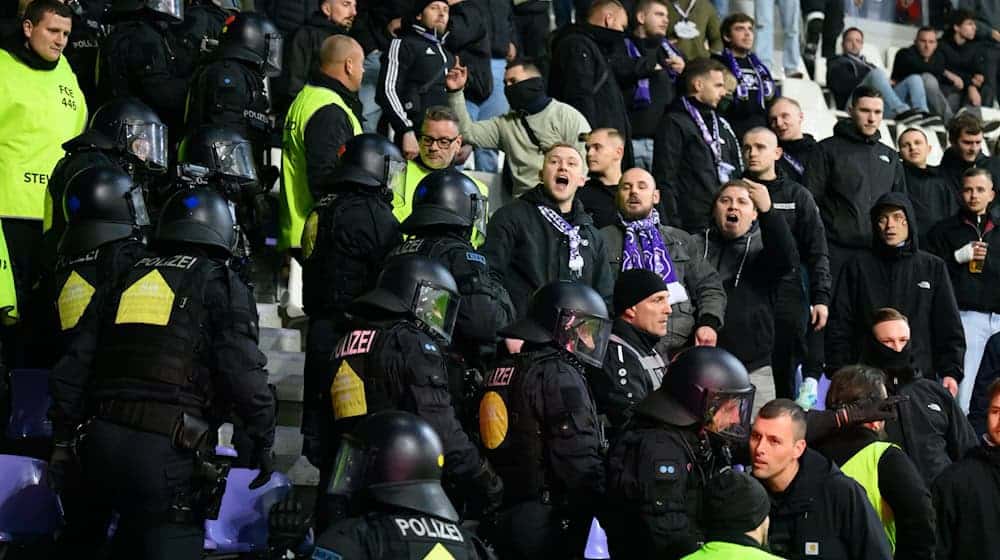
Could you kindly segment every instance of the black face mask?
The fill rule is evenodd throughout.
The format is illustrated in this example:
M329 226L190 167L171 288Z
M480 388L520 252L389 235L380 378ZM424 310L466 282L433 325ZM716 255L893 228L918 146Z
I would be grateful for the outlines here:
M866 364L883 370L890 378L890 382L898 381L903 382L909 381L913 376L912 363L913 357L909 342L902 350L898 352L876 340L873 336L868 336L862 350L862 361Z
M511 108L515 110L525 110L532 104L545 95L545 89L541 77L533 77L514 84L505 86L504 93Z

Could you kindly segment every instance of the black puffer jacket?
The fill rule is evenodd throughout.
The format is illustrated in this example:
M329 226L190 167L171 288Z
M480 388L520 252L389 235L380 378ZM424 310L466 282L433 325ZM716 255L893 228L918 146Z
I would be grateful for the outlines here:
M905 177L898 153L880 142L880 133L867 137L863 136L853 122L841 121L835 126L834 136L820 142L821 160L807 168L805 186L813 193L825 225L828 239L832 243L843 247L863 248L871 246L872 232L869 211L879 197L891 191L905 192Z
M859 253L855 258L844 265L837 280L827 331L826 348L827 366L831 371L858 361L863 344L870 332L872 314L880 307L893 307L908 317L913 345L915 367L931 376L941 377L949 376L961 381L965 346L964 334L950 279L943 260L919 249L919 244L914 232L918 227L909 197L902 193L888 193L880 198L870 212L870 226L873 237L872 250ZM900 207L906 214L911 234L901 247L887 247L877 234L878 211L885 206Z

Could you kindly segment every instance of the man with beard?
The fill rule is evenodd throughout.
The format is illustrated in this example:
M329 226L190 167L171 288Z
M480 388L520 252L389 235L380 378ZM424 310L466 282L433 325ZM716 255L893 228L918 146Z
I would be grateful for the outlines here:
M955 192L941 172L940 168L928 165L927 160L931 149L925 132L918 128L909 128L899 136L898 144L906 179L906 191L914 205L919 230L917 234L922 242L927 241L927 235L938 222L954 215L959 208Z
M1000 160L987 156L982 150L985 132L982 121L972 114L965 113L953 119L948 125L948 136L950 146L945 150L939 168L952 187L956 195L960 195L963 183L963 174L968 168L976 167L990 169L994 185L1000 183Z
M287 77L287 90L279 93L285 99L276 104L279 113L288 106L306 84L310 77L319 70L320 51L324 41L332 35L345 35L350 31L357 13L356 0L321 0L318 8L309 18L303 26L298 29L292 37L287 47L283 65L286 69Z
M778 97L772 103L769 110L769 121L771 130L778 136L779 145L783 150L782 156L778 163L778 167L783 175L805 186L805 173L808 168L821 163L821 154L818 144L813 136L802 132L802 125L804 117L800 104L796 100L786 97Z
M448 75L449 105L459 118L459 126L464 142L483 148L499 149L505 153L513 181L512 195L519 196L535 187L543 165L544 153L547 147L560 143L574 145L579 152L585 152L584 140L591 127L586 118L574 107L546 95L544 82L538 67L527 59L517 59L508 64L504 77L504 94L511 108L507 114L480 121L473 121L468 112L463 91L467 78L467 69L460 67L451 68Z

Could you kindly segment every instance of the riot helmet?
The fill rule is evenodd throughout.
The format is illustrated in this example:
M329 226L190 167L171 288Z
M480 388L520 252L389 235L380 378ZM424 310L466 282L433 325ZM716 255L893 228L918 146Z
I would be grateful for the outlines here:
M372 187L391 188L402 179L405 173L407 162L399 148L383 136L372 133L364 133L351 138L340 148L340 156L337 166L332 174L331 183L352 183Z
M375 289L357 298L351 305L356 309L367 306L398 314L409 314L417 321L446 341L450 342L460 300L457 284L449 271L441 264L425 256L408 254L394 257L387 262L377 280Z
M178 191L166 201L160 215L156 230L155 239L160 242L175 242L195 244L221 249L228 254L232 253L238 240L238 233L232 209L226 199L216 191L205 186Z
M735 356L725 350L713 347L700 346L683 350L670 365L660 388L641 404L638 411L678 426L703 426L709 432L718 435L732 443L745 442L749 435L750 418L755 391L746 368Z
M109 242L127 238L138 233L139 228L150 224L141 187L135 186L129 175L116 167L100 166L85 169L77 173L68 181L62 202L63 211L67 225L58 246L59 252L65 255L75 255L89 251Z
M557 281L548 284L539 289L531 296L526 317L500 330L499 335L535 343L551 343L568 352L587 364L596 367L601 367L610 334L611 324L606 303L594 289L581 282Z
M410 234L423 227L438 225L447 225L463 227L476 226L479 231L485 231L485 223L487 211L487 201L471 178L459 171L450 169L432 171L418 183L412 199L412 213L401 223L400 230L404 233Z
M98 108L91 119L89 131L100 133L114 144L116 148L123 151L148 169L155 171L165 171L168 162L167 127L153 110L139 99L132 97L119 97L109 101Z
M244 61L257 66L266 76L275 77L281 73L283 44L283 37L271 20L257 13L249 12L242 12L228 18L220 36L218 53L221 58L232 58Z
M178 149L178 162L201 166L213 173L246 185L257 183L257 176L252 144L238 132L226 128L211 126L205 126L187 135L181 142Z
M440 484L444 462L443 446L438 434L428 422L414 414L402 411L384 411L366 416L352 432L342 438L334 463L333 475L326 493L351 498L366 489L370 497L376 502L421 512L455 522L460 519Z
M111 11L112 15L119 15L123 14L145 12L151 15L164 17L171 20L178 21L183 21L184 9L183 4L183 0L114 0L112 4Z
M234 12L240 12L242 9L242 4L241 0L210 0L205 3L212 4L223 10Z

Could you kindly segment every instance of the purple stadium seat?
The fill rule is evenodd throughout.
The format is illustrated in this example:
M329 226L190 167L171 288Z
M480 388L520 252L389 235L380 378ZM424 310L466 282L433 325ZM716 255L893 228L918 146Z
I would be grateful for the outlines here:
M52 436L52 425L47 415L51 400L48 386L49 370L31 369L15 369L10 372L10 387L11 411L6 433L8 439L47 438Z
M606 533L600 525L596 518L594 518L591 525L583 557L587 560L599 560L610 559L607 543Z
M43 461L28 457L9 455L0 455L0 542L23 542L53 535L63 523L63 512L58 497L50 490L47 480L47 464Z
M214 554L229 554L259 552L266 549L268 537L268 515L271 508L291 491L292 484L286 476L280 473L273 473L268 483L254 491L247 488L251 480L256 477L259 471L254 469L232 468L229 473L218 519L205 522L205 551Z

